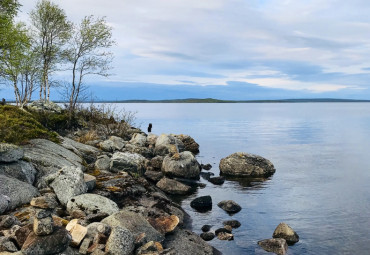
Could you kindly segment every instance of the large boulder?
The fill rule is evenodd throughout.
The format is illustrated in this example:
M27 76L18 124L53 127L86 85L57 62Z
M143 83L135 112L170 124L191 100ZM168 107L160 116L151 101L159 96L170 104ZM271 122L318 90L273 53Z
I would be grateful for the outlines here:
M276 228L273 234L273 238L282 238L286 240L289 245L291 245L299 241L299 237L297 233L288 225L285 223L280 223Z
M67 211L70 213L75 210L81 210L85 212L86 214L90 214L105 213L109 215L113 214L119 211L119 209L116 203L109 199L105 197L99 195L93 194L84 194L73 197L69 200L67 204Z
M107 241L105 249L107 255L130 255L132 254L135 247L134 242L135 241L134 237L131 232L127 229L119 226L117 226L113 228L111 233Z
M184 145L184 149L185 151L189 151L195 154L199 153L199 145L193 138L188 135L181 134L179 135L175 135L175 138L178 138Z
M95 166L95 169L100 170L106 171L110 169L110 167L111 159L106 155L99 155L97 159L94 166Z
M245 177L266 177L272 175L275 171L274 165L268 160L260 156L241 152L236 153L232 154L225 158L221 159L219 166L221 173L225 175Z
M195 158L191 152L187 151L179 153L176 153L172 156L166 156L163 161L162 167L162 171L163 171L165 175L178 177L185 178L195 179L199 179L199 175L201 170L198 162Z
M99 147L103 150L109 152L119 151L123 149L125 146L126 142L120 137L115 136L111 136L110 138L100 143L99 142Z
M267 239L259 241L258 240L258 245L262 247L265 250L269 252L273 252L279 255L285 255L288 249L288 246L286 240L282 238L274 238L272 239Z
M151 240L160 242L164 240L164 236L151 226L147 220L140 214L125 210L122 210L102 220L101 222L108 225L113 228L118 226L130 230L133 235L136 236L142 233L145 233L148 240Z
M157 182L156 186L166 193L176 195L183 195L187 194L191 192L191 187L175 180L164 177L158 182Z
M44 111L56 113L61 113L63 108L53 102L46 100L35 100L37 101L33 101L30 105L29 103L28 108L38 111Z
M175 136L165 134L161 134L156 140L154 152L155 155L160 155L164 156L170 153L173 153L180 152L184 151L184 145L181 141L180 139L173 137Z
M0 143L0 162L13 162L18 160L22 158L24 154L23 149L15 145L11 144L4 143Z
M60 137L61 142L61 146L73 152L79 156L83 158L89 163L93 162L96 160L96 156L99 152L100 151L96 148L92 146L77 142L71 139L64 137Z
M123 171L130 172L139 173L141 174L145 172L146 158L141 155L136 153L124 152L117 152L115 153L114 153L111 159L110 167L110 171L115 172Z
M46 139L34 139L29 141L29 144L23 147L24 151L24 158L28 161L32 162L38 171L37 178L57 172L61 169L66 166L75 167L82 169L85 167L82 165L83 161L79 156L67 149Z
M144 134L140 133L135 133L132 137L130 141L128 142L130 143L137 146L141 147L145 147L147 142L147 138Z
M76 196L87 192L88 188L84 180L84 174L80 168L72 167L63 167L56 175L51 176L52 182L50 179L51 183L48 186L52 187L59 200L61 204L66 205L71 198Z
M9 199L7 209L14 209L24 204L28 204L32 199L33 197L37 197L39 194L38 190L30 184L20 181L14 178L8 177L4 175L0 175L0 194L2 197L0 198L0 204L4 205L0 207L5 207L6 202L5 201Z
M20 160L18 161L6 164L1 164L0 167L0 174L1 174L18 179L18 180L32 184L34 183L36 174L37 172L33 165L31 163L24 161Z

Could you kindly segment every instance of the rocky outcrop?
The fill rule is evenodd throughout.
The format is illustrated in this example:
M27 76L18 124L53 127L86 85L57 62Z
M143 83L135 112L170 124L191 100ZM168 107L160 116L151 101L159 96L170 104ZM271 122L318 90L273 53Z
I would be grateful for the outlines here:
M299 241L299 237L298 235L288 224L284 223L280 223L276 228L273 234L273 238L282 238L286 240L289 245L291 245Z
M30 105L29 103L28 108L38 111L43 111L57 113L61 113L62 111L62 107L61 107L55 103L47 100L35 100L37 101L33 101Z
M15 145L11 144L4 143L0 143L0 162L13 162L18 160L22 158L24 154L23 149Z
M224 200L220 202L217 205L222 209L229 213L236 213L240 211L241 210L241 206L232 200Z
M83 158L86 162L90 163L94 162L99 151L98 149L92 146L80 143L68 138L64 137L60 137L61 142L61 146L73 152L77 155Z
M191 187L175 180L164 177L156 184L156 186L165 192L170 194L179 195L183 195L187 194L191 191Z
M111 159L110 167L110 171L115 172L124 171L128 172L132 172L141 174L145 172L146 159L142 155L134 153L126 152L117 152L115 153L114 153Z
M25 161L19 160L20 161L12 162L13 163L0 164L0 175L5 175L9 177L15 178L21 181L26 182L30 184L34 183L37 171L31 163Z
M4 175L0 175L0 207L5 208L6 202L8 199L8 204L7 209L10 210L30 202L32 198L38 196L40 192L36 188L29 184L18 180L13 178L8 177Z
M119 209L116 203L109 199L105 197L99 195L93 194L83 194L71 198L68 202L67 205L67 210L70 214L73 211L78 209L83 211L87 214L90 214L105 213L109 215L113 214L119 211Z
M178 177L185 178L195 179L199 179L200 169L200 165L191 152L186 151L181 153L176 153L172 156L166 156L163 161L162 168L162 170L165 175Z
M269 252L273 252L279 255L285 255L288 249L288 246L286 240L281 238L274 238L272 239L267 239L259 241L258 240L258 245L262 247L265 250Z
M188 135L185 135L181 134L179 135L175 135L175 138L178 138L184 145L184 149L185 151L189 151L195 154L199 153L199 145L193 138Z
M266 177L272 175L275 171L274 165L268 160L260 156L246 153L239 152L229 155L228 157L221 159L219 167L222 174L227 175L233 176L248 177Z

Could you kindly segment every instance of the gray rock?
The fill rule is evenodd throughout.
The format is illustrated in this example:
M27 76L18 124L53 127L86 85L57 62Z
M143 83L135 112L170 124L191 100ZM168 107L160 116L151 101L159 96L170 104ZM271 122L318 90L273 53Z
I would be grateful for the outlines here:
M100 151L96 148L92 146L80 143L68 138L64 137L60 137L61 141L61 146L73 152L77 155L83 158L88 162L95 161L96 156L99 152Z
M39 196L39 193L37 189L28 183L22 182L16 179L8 177L4 175L0 175L0 194L3 195L2 200L4 200L4 196L8 197L9 199L8 209L14 209L24 204L28 204L31 200L34 196L35 197ZM3 201L3 204L2 208L7 203Z
M163 173L162 172L152 171L146 171L145 173L145 177L150 180L156 183L157 182L161 179L162 179L163 175Z
M145 147L147 142L147 138L144 134L140 133L134 133L130 141L128 142L134 145L140 146L141 147Z
M35 218L40 219L47 218L45 217L49 217L51 216L51 212L53 211L49 210L37 209L35 211Z
M260 156L241 152L236 153L232 154L225 158L221 159L219 166L221 173L225 175L245 177L266 177L272 175L275 171L274 165L268 160Z
M276 228L273 234L273 238L282 238L286 240L289 245L291 245L299 241L299 237L297 233L288 225L285 223L280 223Z
M106 236L110 236L109 235L111 231L111 227L109 225L99 222L95 222L90 224L87 226L87 237L94 238L98 233L102 234Z
M0 228L3 228L8 229L14 226L15 225L19 225L20 223L16 217L14 216L9 215L5 215L0 222Z
M181 183L175 180L164 177L156 184L156 186L167 193L172 194L179 195L183 195L187 194L191 191L191 187L187 185Z
M54 196L48 195L44 195L44 196L33 198L30 203L33 207L45 209L53 209L57 207L58 205L57 201L55 200Z
M0 236L0 254L2 254L2 252L17 252L18 250L14 243L11 241L6 237Z
M66 205L69 200L73 197L82 194L86 193L88 189L85 183L84 178L84 174L80 168L72 167L64 167L59 171L57 175L54 179L50 184L62 205Z
M4 213L8 208L10 200L10 198L9 197L2 194L0 194L0 215ZM1 191L1 187L0 189Z
M18 160L22 158L24 154L23 149L15 145L11 144L4 143L0 143L0 162L13 162Z
M67 211L70 213L75 210L79 209L83 211L87 214L107 213L109 215L113 214L119 211L119 209L116 203L109 199L100 195L92 194L86 193L88 194L84 194L73 197L68 201L67 206Z
M175 138L178 138L184 145L184 149L185 151L189 151L195 154L199 153L199 144L195 142L195 140L191 137L189 135L185 135L181 134L182 135L175 135Z
M126 144L125 149L125 151L133 153L136 153L141 155L147 158L152 158L154 154L153 153L153 149L151 148L146 147L142 147L135 145L130 144Z
M96 177L88 174L84 174L84 180L86 185L88 189L88 191L92 191L95 188L96 184Z
M156 142L158 138L158 135L156 135L151 133L146 137L147 139L147 143L150 147L150 145L155 146Z
M24 151L24 158L28 161L32 162L38 171L37 178L47 175L52 174L57 172L65 166L76 167L80 168L84 170L84 168L82 164L83 160L79 156L63 147L48 140L42 139L35 139L28 142L31 143L23 147Z
M134 236L136 236L142 233L146 233L147 240L151 240L160 242L164 240L163 234L161 234L149 224L149 222L140 214L124 210L120 211L102 220L102 222L112 227L112 228L117 226L121 227L126 228L131 231Z
M101 170L105 171L103 170L109 170L110 168L111 159L106 155L100 155L102 156L98 156L98 158L95 163L95 169Z
M122 138L114 136L111 136L108 140L102 141L104 142L99 143L99 147L103 150L109 152L119 151L123 149L124 148L126 143Z
M32 232L29 234L25 242L22 247L23 254L28 255L43 255L61 253L67 249L71 241L71 236L67 230L61 227L57 227L51 235L39 236Z
M164 246L168 248L172 248L176 250L176 255L187 255L191 254L204 255L213 255L213 248L209 245L200 237L194 233L188 230L177 229L173 234L167 237Z
M288 246L286 240L282 238L274 238L272 239L267 239L259 241L258 240L258 245L262 247L265 250L269 252L273 252L279 255L285 255L288 249Z
M176 153L184 151L184 146L180 139L173 137L175 136L165 134L161 134L157 139L155 145L155 147L154 151L155 155L160 155L164 156L167 154L172 153Z
M199 175L201 170L198 162L190 151L186 151L185 152L177 153L170 157L171 156L166 156L163 161L162 168L163 173L166 175L178 177L185 178L199 179Z
M106 246L105 250L108 255L131 255L134 250L135 246L134 245L134 238L130 231L129 230L119 226L117 226L113 228L111 233L106 244Z
M240 211L241 210L241 206L232 200L224 200L218 203L218 205L219 207L229 213L236 213Z
M36 216L33 223L33 230L36 235L41 236L48 235L53 233L54 224L53 220L51 216L40 219L39 220Z
M20 160L15 162L0 165L0 174L15 178L21 181L31 184L35 181L35 177L37 172L33 165L31 163L24 161Z
M115 172L124 171L128 172L132 172L142 174L145 172L146 159L142 155L134 153L126 152L118 152L114 153L111 159L110 171Z
M61 113L63 108L51 101L45 100L37 100L35 101L34 101L30 104L27 106L31 109L38 111L44 111L57 113Z
M150 165L154 171L161 171L164 158L163 156L157 156L153 158L150 161Z

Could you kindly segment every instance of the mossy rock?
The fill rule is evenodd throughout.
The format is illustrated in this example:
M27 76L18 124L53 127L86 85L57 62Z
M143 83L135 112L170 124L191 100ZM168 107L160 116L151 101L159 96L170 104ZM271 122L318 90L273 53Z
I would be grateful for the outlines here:
M57 133L52 132L47 129L37 121L33 115L15 106L6 105L4 106L0 106L0 142L10 143L19 145L27 143L30 139L41 138L47 139L55 142L59 142Z

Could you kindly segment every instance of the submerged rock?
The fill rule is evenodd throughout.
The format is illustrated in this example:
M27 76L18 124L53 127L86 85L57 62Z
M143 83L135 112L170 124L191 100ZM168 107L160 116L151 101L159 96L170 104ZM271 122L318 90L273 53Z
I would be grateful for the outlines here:
M205 233L201 233L200 236L203 240L208 241L210 241L214 239L215 238L215 234L211 232L203 232Z
M235 229L235 228L239 228L241 225L241 223L237 220L227 220L229 221L224 221L223 224L225 226L229 226Z
M280 223L276 228L273 234L273 238L282 238L286 240L289 245L291 245L299 241L299 237L297 233L288 225L285 223Z
M212 200L211 196L207 195L209 196L202 196L197 198L192 201L191 200L190 206L198 211L204 212L212 209Z
M288 249L288 246L286 240L282 238L274 238L272 239L267 239L259 241L258 240L258 245L262 247L265 250L269 252L273 252L279 255L285 255Z
M229 213L236 213L240 211L241 210L241 206L232 200L224 200L218 203L218 205L219 207Z
M222 174L227 175L233 176L248 177L262 177L262 176L266 177L272 175L275 171L274 165L268 160L260 156L241 152L240 152L229 155L228 157L221 159L219 167Z
M166 156L163 161L162 167L162 171L167 175L172 176L184 178L195 179L199 179L200 169L200 165L191 152L187 151L181 153L177 153L172 156Z

